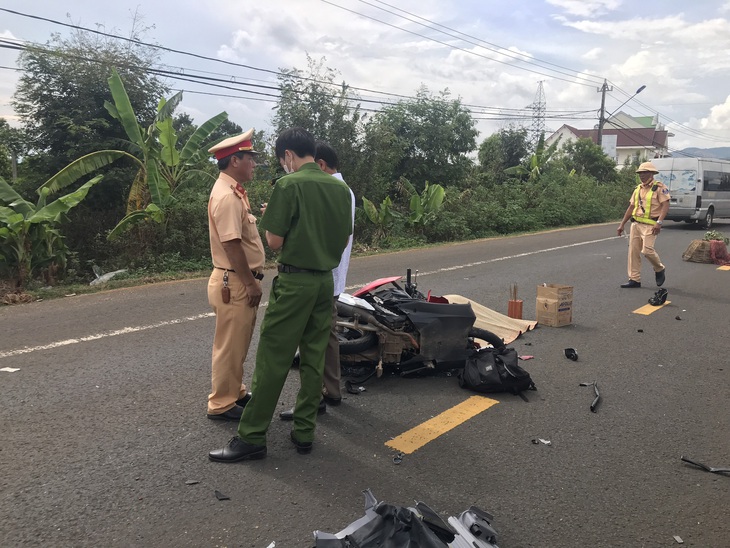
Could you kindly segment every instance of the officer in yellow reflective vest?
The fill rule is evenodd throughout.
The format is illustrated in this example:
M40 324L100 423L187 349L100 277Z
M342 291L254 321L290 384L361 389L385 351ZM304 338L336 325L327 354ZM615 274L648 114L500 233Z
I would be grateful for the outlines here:
M654 180L653 175L659 171L651 162L643 162L636 171L641 181L632 194L629 205L617 230L619 237L623 234L625 224L631 219L631 225L628 258L628 282L621 284L621 288L641 288L641 255L644 255L653 267L657 286L662 286L665 281L665 273L666 269L654 248L655 241L662 228L663 221L669 211L670 199L669 189L661 182Z

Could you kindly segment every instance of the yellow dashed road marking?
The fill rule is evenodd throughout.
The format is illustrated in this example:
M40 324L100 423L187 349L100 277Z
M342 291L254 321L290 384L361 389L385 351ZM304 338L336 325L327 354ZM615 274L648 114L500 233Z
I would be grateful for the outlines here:
M410 454L441 435L451 430L499 402L495 400L481 396L473 396L462 403L455 406L385 443L389 447L405 454Z
M727 271L730 270L730 266L721 266L716 270L723 270Z
M650 304L648 304L640 308L633 311L633 313L638 314L645 315L649 315L667 305L671 304L671 301L666 301L665 303L659 306L655 306Z

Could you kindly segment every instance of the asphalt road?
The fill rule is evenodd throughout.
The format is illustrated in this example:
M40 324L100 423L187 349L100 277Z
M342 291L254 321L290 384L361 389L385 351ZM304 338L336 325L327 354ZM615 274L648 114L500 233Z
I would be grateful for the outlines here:
M574 324L560 328L539 327L512 343L519 353L535 357L522 363L539 387L526 402L512 395L495 395L496 404L396 463L385 442L475 395L460 388L455 377L381 378L320 418L312 455L298 456L288 438L290 424L272 421L266 460L228 465L208 462L207 451L224 445L235 432L235 425L209 421L205 416L213 322L206 298L206 280L191 280L0 308L0 368L18 368L0 372L0 546L196 546L311 547L314 529L336 532L363 514L363 489L370 488L379 500L406 506L422 500L446 518L475 505L493 514L502 547L675 546L675 534L689 547L730 547L730 477L705 472L680 462L682 454L715 467L730 467L730 321L730 271L680 260L685 247L704 232L681 224L668 224L656 245L666 265L670 304L647 316L633 313L656 291L649 266L644 267L644 288L626 291L617 286L626 280L626 238L615 238L615 225L603 225L353 259L347 283L356 287L372 279L418 269L419 289L437 294L461 294L506 314L510 283L517 283L526 318L534 318L536 286L544 282L574 285ZM299 380L293 371L278 404L281 411L293 404ZM603 399L597 413L590 413L591 390L578 384L597 380ZM580 357L576 363L562 356L564 347L576 347ZM531 443L536 437L552 441L549 445ZM219 502L214 490L231 498ZM730 222L717 227L730 234ZM273 271L265 279L266 296ZM250 381L253 359L245 373Z

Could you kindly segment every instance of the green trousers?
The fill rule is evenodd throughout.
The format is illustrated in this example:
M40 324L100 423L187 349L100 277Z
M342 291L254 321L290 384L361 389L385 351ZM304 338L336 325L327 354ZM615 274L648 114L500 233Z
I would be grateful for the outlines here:
M281 273L273 280L267 309L262 323L251 387L252 397L245 408L238 427L238 436L247 443L258 445L266 445L266 433L272 419L297 348L301 352L299 369L301 384L295 407L293 431L296 440L303 442L313 441L318 407L320 402L324 367L324 360L332 319L333 279L330 271L311 273Z

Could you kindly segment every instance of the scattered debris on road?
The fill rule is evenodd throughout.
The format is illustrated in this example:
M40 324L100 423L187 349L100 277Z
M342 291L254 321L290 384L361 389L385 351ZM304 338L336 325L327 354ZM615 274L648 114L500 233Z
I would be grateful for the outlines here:
M730 468L719 468L711 467L699 462L695 461L681 455L681 460L686 463L691 464L711 473L726 474L730 474Z
M523 360L529 360L534 358L534 356L532 355L523 355L518 357L520 358L518 359Z
M217 490L215 490L215 495L218 500L222 501L227 500L231 500L229 499L231 498Z
M184 483L187 485L194 485L200 483L198 480L188 480Z
M594 381L590 383L580 383L580 386L593 386L595 398L591 404L590 408L591 412L595 413L598 405L601 399L597 384L597 381Z
M678 544L683 544L684 542L681 537L677 536L679 535L674 535L674 537L673 537Z
M541 444L551 446L552 444L550 440L548 440L541 438L535 438L537 439L532 439L532 443L536 445Z
M578 361L578 354L575 348L566 348L564 351L565 357L573 361Z
M0 371L5 372L10 372L10 373L19 371L20 370L19 368L5 367L3 368L1 368Z

